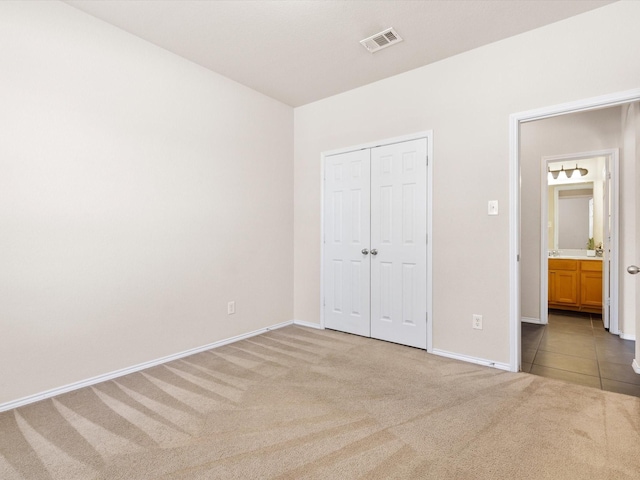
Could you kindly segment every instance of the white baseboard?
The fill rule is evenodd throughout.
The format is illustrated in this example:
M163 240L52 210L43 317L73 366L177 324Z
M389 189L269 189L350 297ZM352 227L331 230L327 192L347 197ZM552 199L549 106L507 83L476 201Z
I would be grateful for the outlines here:
M293 323L296 325L312 328L317 329L324 329L320 324L299 320L293 320Z
M637 374L640 374L640 364L638 363L638 359L634 359L632 363L632 367Z
M540 324L542 324L541 320L539 318L527 317L523 317L525 316L521 317L521 321L525 323Z
M70 384L25 397L12 401L0 404L0 412L16 408L78 389L116 378L191 355L216 348L293 324L294 320L291 320L243 334L225 339L181 352L108 373Z
M630 340L634 341L636 340L636 336L635 335L625 334L621 332L619 336L621 336L619 337L626 340Z
M467 362L490 367L502 370L511 371L510 365L506 363L502 363L470 356L450 352L437 349L433 349L432 353L436 355Z

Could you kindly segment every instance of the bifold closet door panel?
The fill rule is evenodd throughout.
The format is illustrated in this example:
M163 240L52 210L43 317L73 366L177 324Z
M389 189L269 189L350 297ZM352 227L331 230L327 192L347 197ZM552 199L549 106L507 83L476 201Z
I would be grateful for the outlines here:
M369 254L370 232L370 151L367 149L325 157L324 218L324 297L325 327L359 335L370 336L370 267Z
M419 139L371 149L371 252L376 254L371 256L371 337L426 349L427 279L427 139Z

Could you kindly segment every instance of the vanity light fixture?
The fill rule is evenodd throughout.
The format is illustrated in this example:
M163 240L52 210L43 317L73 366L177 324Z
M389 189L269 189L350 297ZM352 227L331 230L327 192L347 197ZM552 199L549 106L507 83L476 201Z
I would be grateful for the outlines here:
M575 170L578 171L579 175L583 177L587 175L588 174L588 170L585 168L578 168L577 163L576 166Z
M575 168L564 169L563 165L560 170L552 170L548 166L548 172L554 180L558 179L559 174L563 172L565 173L566 178L572 178L572 177L576 171L579 177L587 176L588 170L585 168L578 167L577 163Z

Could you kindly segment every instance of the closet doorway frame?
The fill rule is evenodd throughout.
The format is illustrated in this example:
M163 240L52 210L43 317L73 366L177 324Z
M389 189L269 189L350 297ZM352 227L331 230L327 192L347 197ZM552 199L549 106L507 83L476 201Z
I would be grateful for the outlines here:
M512 114L509 117L509 250L509 318L510 330L509 334L510 352L509 368L513 372L519 372L521 364L521 271L520 265L521 243L521 215L520 208L521 202L520 173L520 124L567 114L618 106L640 101L640 88L570 102Z
M325 167L326 157L338 154L348 153L354 151L379 147L399 143L426 138L427 142L427 203L426 207L427 225L426 259L427 263L427 288L425 293L427 300L426 324L427 344L426 352L433 353L433 257L432 252L433 236L432 232L433 210L433 166L434 162L433 147L433 130L427 130L406 135L379 140L333 150L321 152L321 173L320 177L321 181L320 189L321 193L321 231L320 242L321 246L320 267L320 328L325 329L325 306L324 275L325 233L324 228L325 222L324 199Z

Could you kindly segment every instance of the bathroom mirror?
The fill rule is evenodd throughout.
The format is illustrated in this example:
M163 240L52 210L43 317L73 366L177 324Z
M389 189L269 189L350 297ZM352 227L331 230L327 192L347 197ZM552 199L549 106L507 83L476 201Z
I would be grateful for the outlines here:
M572 186L555 186L555 212L556 228L554 241L556 250L577 249L586 249L588 239L593 237L594 214L593 195L593 184L580 184Z

